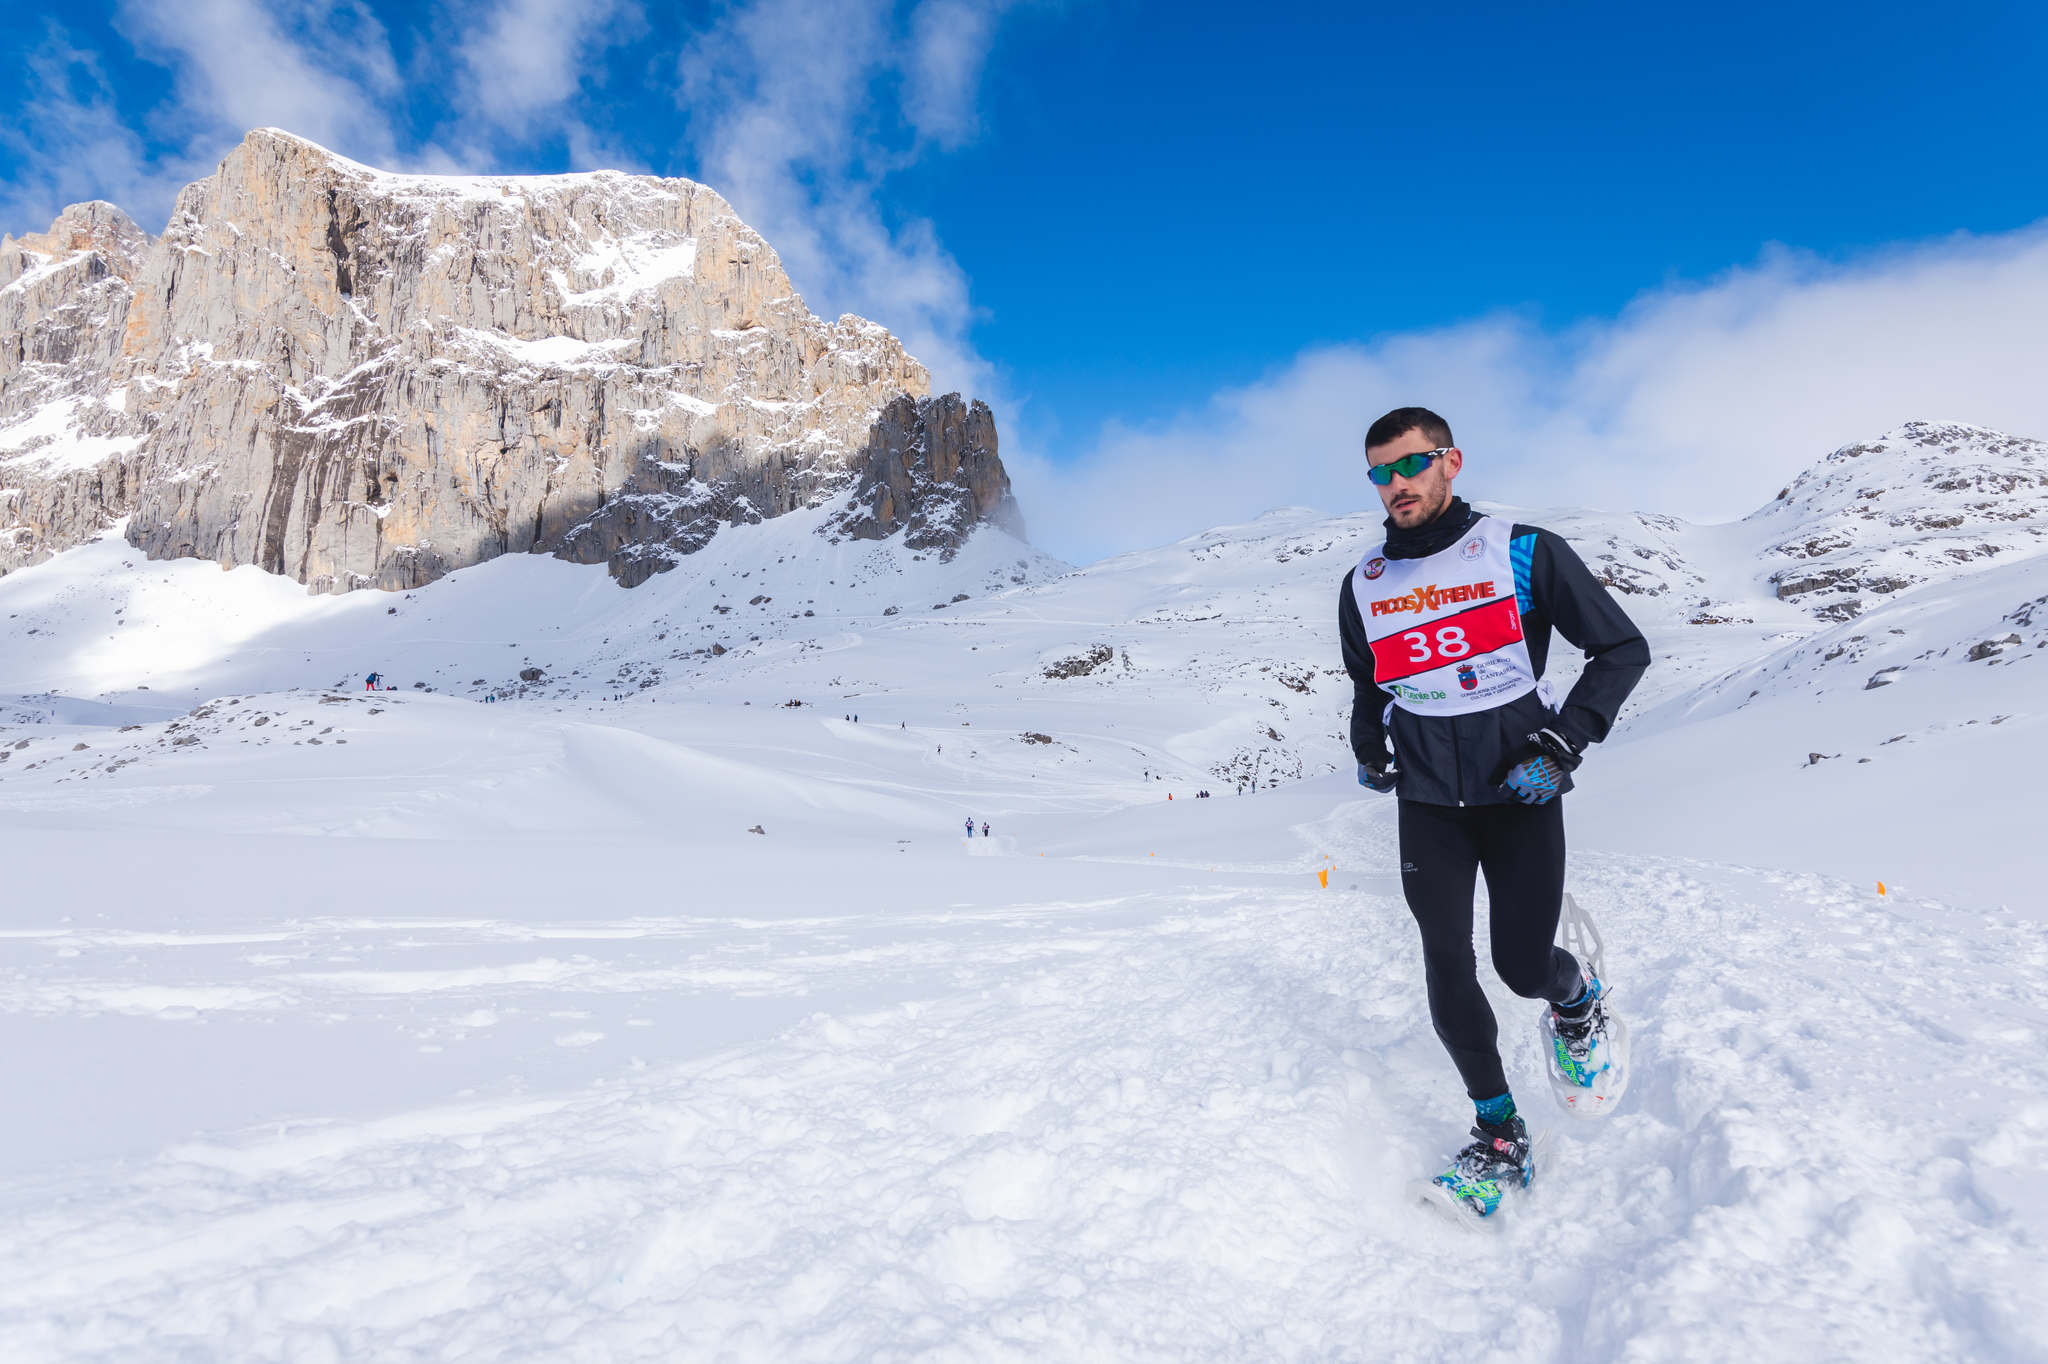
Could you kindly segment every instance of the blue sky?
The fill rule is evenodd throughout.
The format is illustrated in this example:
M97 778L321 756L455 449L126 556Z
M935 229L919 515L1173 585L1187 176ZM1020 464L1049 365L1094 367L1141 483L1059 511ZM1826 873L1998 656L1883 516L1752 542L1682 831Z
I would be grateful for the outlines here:
M994 400L1027 511L1055 550L1086 558L1298 501L1336 512L1364 504L1356 437L1383 407L1418 400L1444 408L1498 498L1637 506L1704 517L1740 515L1825 450L1919 416L1976 420L2048 436L2040 318L2048 298L2048 129L2037 76L2048 64L2048 12L2038 5L1888 6L1276 6L944 0L748 0L708 7L621 0L342 6L190 0L177 5L101 4L8 26L0 86L15 116L0 134L0 228L37 229L66 201L105 196L158 229L177 185L206 172L248 126L278 124L370 163L424 170L538 172L606 165L700 178L720 189L777 247L814 309L864 312L897 330L943 381Z

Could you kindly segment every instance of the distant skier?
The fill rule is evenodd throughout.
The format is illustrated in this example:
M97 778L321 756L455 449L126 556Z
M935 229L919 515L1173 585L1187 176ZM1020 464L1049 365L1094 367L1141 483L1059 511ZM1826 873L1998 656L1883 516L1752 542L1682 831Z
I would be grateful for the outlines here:
M1517 995L1549 1002L1541 1021L1547 1064L1562 1101L1573 1086L1616 1097L1626 1082L1626 1033L1604 1003L1608 988L1555 943L1567 858L1561 800L1587 744L1603 739L1651 659L1646 640L1564 540L1550 531L1479 514L1451 491L1464 459L1445 420L1425 408L1392 410L1371 425L1365 440L1368 473L1387 512L1384 542L1371 548L1341 585L1339 623L1344 663L1355 687L1349 733L1362 786L1395 794L1404 897L1421 931L1431 1020L1475 1103L1474 1139L1431 1184L1438 1198L1486 1217L1509 1187L1526 1187L1534 1175L1528 1133L1507 1085L1497 1045L1497 1026L1478 979L1473 947L1474 871L1484 872L1490 896L1491 960L1498 975ZM1559 709L1543 676L1553 628L1586 654L1588 664Z
M975 822L970 816L965 822L966 836L970 839L974 836L975 826Z
M984 821L981 826L981 834L985 839L989 836L990 828L989 824Z
M366 676L364 687L366 691L376 691L381 680L381 674L374 672Z

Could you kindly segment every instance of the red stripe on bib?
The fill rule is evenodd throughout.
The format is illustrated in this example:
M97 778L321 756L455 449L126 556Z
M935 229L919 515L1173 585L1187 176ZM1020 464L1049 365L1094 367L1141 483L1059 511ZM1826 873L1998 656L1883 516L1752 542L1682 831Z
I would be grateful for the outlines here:
M1371 641L1376 682L1382 685L1475 659L1523 639L1522 623L1514 599L1510 596L1422 623L1412 629Z

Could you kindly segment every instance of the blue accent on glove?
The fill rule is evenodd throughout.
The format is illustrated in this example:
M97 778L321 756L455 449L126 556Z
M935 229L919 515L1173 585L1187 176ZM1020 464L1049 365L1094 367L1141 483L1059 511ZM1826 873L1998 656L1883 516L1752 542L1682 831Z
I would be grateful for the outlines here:
M1360 762L1357 767L1358 781L1360 785L1381 793L1390 793L1395 790L1398 779L1398 770L1391 767L1374 767Z
M1563 774L1558 765L1545 755L1523 761L1511 769L1502 785L1514 798L1524 804L1537 805L1553 799L1558 793Z
M1524 745L1506 760L1505 770L1496 769L1496 778L1504 790L1521 803L1533 805L1545 803L1559 794L1565 775L1578 767L1582 760L1576 747L1556 731L1547 728L1528 735Z

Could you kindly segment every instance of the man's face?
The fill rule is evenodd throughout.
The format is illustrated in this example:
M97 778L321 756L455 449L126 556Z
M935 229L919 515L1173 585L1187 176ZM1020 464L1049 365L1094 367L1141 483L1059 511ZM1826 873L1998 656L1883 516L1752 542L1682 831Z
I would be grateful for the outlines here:
M1387 486L1373 485L1394 524L1404 530L1427 523L1443 511L1452 499L1452 482L1462 467L1462 453L1455 446L1412 479L1395 473ZM1367 447L1368 465L1377 466L1393 462L1408 454L1428 452L1438 447L1418 429L1411 429L1388 444Z

